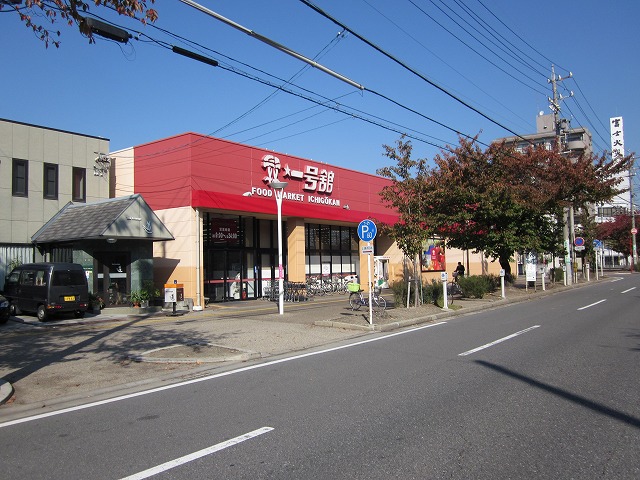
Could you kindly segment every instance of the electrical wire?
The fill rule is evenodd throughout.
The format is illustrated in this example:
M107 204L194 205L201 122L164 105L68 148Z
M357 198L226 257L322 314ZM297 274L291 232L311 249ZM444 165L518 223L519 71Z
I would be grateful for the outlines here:
M529 141L516 132L495 120L455 95L409 66L405 63L387 52L350 28L307 0L299 0L304 4L310 8L350 33L377 51L428 83L459 103L478 114L487 120L523 140Z
M523 122L523 125L529 125L529 121L522 117L499 99L495 97L485 90L479 85L463 73L457 69L446 60L430 49L423 43L400 25L379 9L374 6L367 0L361 0L368 6L392 25L422 48L437 59L470 84L486 96L502 107ZM486 109L488 108L476 101L476 103ZM453 91L454 90L448 87L447 88Z

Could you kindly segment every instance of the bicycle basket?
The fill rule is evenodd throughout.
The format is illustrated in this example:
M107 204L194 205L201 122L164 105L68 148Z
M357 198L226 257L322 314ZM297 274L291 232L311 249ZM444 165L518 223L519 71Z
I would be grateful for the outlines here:
M348 283L347 286L348 291L351 292L359 292L360 288L360 284L358 283Z

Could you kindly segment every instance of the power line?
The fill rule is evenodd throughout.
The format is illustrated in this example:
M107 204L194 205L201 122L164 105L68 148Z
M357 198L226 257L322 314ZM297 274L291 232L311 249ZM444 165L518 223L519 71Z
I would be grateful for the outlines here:
M513 115L526 124L530 122L521 117L518 113L514 111L507 105L503 103L500 99L496 98L467 76L456 68L435 52L427 47L427 46L397 23L373 5L367 0L361 0L382 17L390 23L397 29L412 40L423 49L428 52L445 65L489 98L498 104ZM476 103L481 105L478 101Z
M466 28L453 18L440 7L435 4L433 0L429 0L432 5L433 5L465 32L486 49L523 76L535 83L537 83L535 79L534 79L505 60L491 48L477 38L473 33L469 32ZM534 72L539 73L529 65L516 56L512 52L508 52L494 42L463 18L449 6L445 4L442 0L438 0L455 15L481 35L487 40L494 44L501 50L513 59L534 71ZM449 29L445 29L451 34L453 34ZM486 57L482 56L485 60L489 61ZM542 76L546 78L546 74L541 74ZM416 4L411 0L409 0L414 5ZM424 13L426 14L423 9L419 9ZM437 23L442 27L442 26L438 21ZM464 44L468 46L466 42ZM532 90L537 91L539 91L535 89Z
M380 47L376 45L341 22L331 16L318 7L307 0L299 0L304 4L318 13L352 34L362 41L404 68L428 83L469 109L475 112L487 120L503 129L524 140L528 141L516 132L498 122L453 94L441 86L429 79L394 56L388 53Z

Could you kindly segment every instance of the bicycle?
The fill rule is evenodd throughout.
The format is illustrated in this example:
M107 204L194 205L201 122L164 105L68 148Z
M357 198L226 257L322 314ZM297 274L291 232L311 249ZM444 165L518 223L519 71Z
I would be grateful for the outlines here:
M455 280L455 278L451 281L447 283L447 304L449 305L453 304L453 299L454 295L462 296L462 291L459 285Z
M363 306L369 306L369 296L363 294L364 290L360 289L360 285L355 283L349 283L347 289L351 292L349 296L349 303L353 311L359 310ZM372 309L377 314L382 314L386 308L386 301L380 294L380 288L374 288L372 294Z

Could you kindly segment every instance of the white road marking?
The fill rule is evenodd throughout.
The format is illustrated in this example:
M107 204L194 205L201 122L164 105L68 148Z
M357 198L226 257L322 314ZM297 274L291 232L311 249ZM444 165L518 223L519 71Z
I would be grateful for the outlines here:
M635 289L636 289L636 287L632 287L628 289L621 292L623 294L627 293Z
M599 301L582 307L577 309L578 311L583 310L584 310L593 306L597 305L606 301L606 299L604 299Z
M248 366L229 371L197 378L173 384L138 392L76 406L1 423L0 428L50 417L103 405L159 392L214 379L265 367L313 356L349 348L398 336L433 327L446 324L448 322L438 322L390 334L340 346L293 356L258 364Z
M145 479L176 467L235 445L273 430L273 427L264 427L253 431L190 454L181 457L143 471L130 476L125 477L120 480L140 480Z
M484 349L488 348L492 346L510 339L540 327L540 325L535 325L526 329L515 333L492 342L476 348L459 354L458 356L466 356Z

